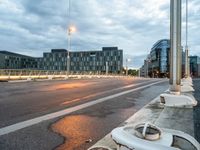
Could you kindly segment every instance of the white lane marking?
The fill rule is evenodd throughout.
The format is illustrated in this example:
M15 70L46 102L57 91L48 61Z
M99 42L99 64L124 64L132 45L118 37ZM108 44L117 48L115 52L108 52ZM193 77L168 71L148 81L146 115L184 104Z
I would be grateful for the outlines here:
M72 100L68 100L64 102L61 103L61 105L64 105L69 104L73 102L82 101L82 100L96 96L97 96L108 93L115 91L124 89L133 87L141 85L147 83L145 84L152 82L152 80L149 81L140 83L127 85L126 86L117 88L107 91L100 92L96 94L92 94L84 97L78 98Z
M46 121L52 119L69 114L71 113L91 106L108 100L111 99L127 94L131 92L132 92L143 89L145 88L159 83L166 82L166 80L159 81L146 85L133 89L121 92L122 93L119 93L105 97L92 101L76 106L69 108L56 112L45 115L35 118L21 122L8 126L4 127L0 129L0 136L13 132L14 132L21 129L37 124L43 121Z

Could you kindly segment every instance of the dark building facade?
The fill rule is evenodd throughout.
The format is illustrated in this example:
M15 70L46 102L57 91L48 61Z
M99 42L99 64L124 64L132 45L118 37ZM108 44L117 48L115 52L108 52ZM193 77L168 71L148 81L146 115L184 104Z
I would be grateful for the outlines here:
M66 70L67 68L67 50L63 49L52 49L51 52L47 53L48 52L43 53L43 59L40 60L40 65L38 66L41 66L40 69L45 70Z
M123 50L120 50L116 47L103 47L101 51L100 50L84 51L77 51L69 52L70 56L70 72L73 73L82 73L86 72L101 73L105 73L106 71L106 66L107 68L109 73L119 73L122 71L123 65ZM68 51L64 49L51 49L53 50L49 53L44 53L43 56L43 62L44 70L67 70L67 55Z
M28 56L19 54L6 51L0 51L0 69L37 69L37 62L35 58Z
M123 50L119 50L118 47L103 47L102 50L80 51L71 51L69 52L70 58L70 72L73 73L105 73L107 69L108 73L121 73L123 68ZM43 53L43 57L39 58L36 58L5 51L0 51L0 69L28 69L49 70L53 70L66 71L67 69L67 61L68 51L64 49L52 49L51 52L47 52Z

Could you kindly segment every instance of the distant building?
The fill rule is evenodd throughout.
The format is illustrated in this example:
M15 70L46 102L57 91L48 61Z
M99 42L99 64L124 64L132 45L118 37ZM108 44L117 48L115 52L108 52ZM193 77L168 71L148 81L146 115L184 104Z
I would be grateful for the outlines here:
M67 50L63 49L52 49L51 52L47 53L48 52L43 53L43 61L42 59L38 59L40 60L40 65L39 63L40 69L45 70L67 70Z
M144 62L144 69L146 73L145 77L169 77L170 65L169 59L170 55L170 40L166 39L162 39L155 43L151 49L150 54L149 54ZM185 58L185 51L184 53L182 48L182 76L184 76Z
M190 71L192 76L195 77L200 77L200 57L198 56L192 56L188 57L190 58Z
M154 44L151 50L149 60L149 66L148 64L149 73L148 71L149 76L153 77L154 76L163 77L168 76L169 72L169 57L170 41L167 39L164 39L160 40Z
M106 71L106 63L107 65L109 74L110 73L119 73L122 71L123 65L123 50L120 50L116 47L104 47L103 46L102 51L98 50L92 51L71 51L69 52L70 56L70 72L73 73L82 73L86 72L101 73L105 73ZM67 50L63 49L54 49L49 53L44 53L43 56L43 69L46 70L67 70Z
M145 65L143 65L140 69L140 77L146 77L146 72Z
M35 58L28 56L19 54L6 51L0 51L0 69L37 69L37 62Z
M102 50L80 51L71 51L69 52L70 56L70 72L73 73L105 73L107 68L109 74L110 73L121 73L123 68L123 50L119 50L118 47L103 47ZM19 54L14 53L5 51L0 51L0 69L28 69L49 70L53 70L66 71L67 69L67 59L68 51L64 49L52 49L51 52L47 52L43 53L43 57L39 58L36 58Z

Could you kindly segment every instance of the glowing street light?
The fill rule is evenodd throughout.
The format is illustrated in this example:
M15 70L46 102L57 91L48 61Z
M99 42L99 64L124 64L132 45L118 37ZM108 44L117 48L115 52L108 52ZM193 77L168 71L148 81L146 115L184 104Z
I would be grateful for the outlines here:
M76 27L71 25L68 29L68 34L72 34L70 33L76 32Z

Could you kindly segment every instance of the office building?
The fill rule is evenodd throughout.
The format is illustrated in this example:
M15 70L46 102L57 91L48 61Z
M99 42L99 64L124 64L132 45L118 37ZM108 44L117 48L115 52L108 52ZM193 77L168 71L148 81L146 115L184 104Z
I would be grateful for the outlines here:
M45 70L59 70L59 71L63 70L67 70L67 50L63 49L52 49L51 52L47 53L48 52L43 53L43 59L39 59L39 63L40 69Z
M70 73L105 73L107 68L109 74L110 73L121 73L123 66L123 50L120 50L116 47L103 47L102 50L81 51L71 51L69 52L70 56ZM64 49L52 49L52 51L48 53L44 53L43 56L43 69L46 70L67 70L67 55L68 51Z
M0 69L37 69L37 62L35 58L28 56L19 54L6 51L0 51Z
M143 67L146 73L145 72L145 77L169 77L170 64L169 60L170 54L170 40L166 39L162 39L155 43L152 48L150 53L147 57L144 62L144 66ZM198 74L197 63L198 65L198 57L196 56L192 56L191 59L192 66L195 76ZM184 77L185 71L185 53L182 47L182 77Z
M80 51L71 51L69 52L70 58L70 73L106 73L106 71L109 73L121 73L123 68L123 50L119 50L118 47L103 47L102 50ZM43 57L36 58L19 54L14 53L6 51L0 51L0 69L27 69L48 70L52 70L67 71L67 59L68 51L64 49L52 49L51 52L47 52L43 53Z
M154 44L151 50L150 55L147 61L148 65L148 75L152 77L165 77L169 75L169 59L170 41L167 39L164 39L160 40Z

